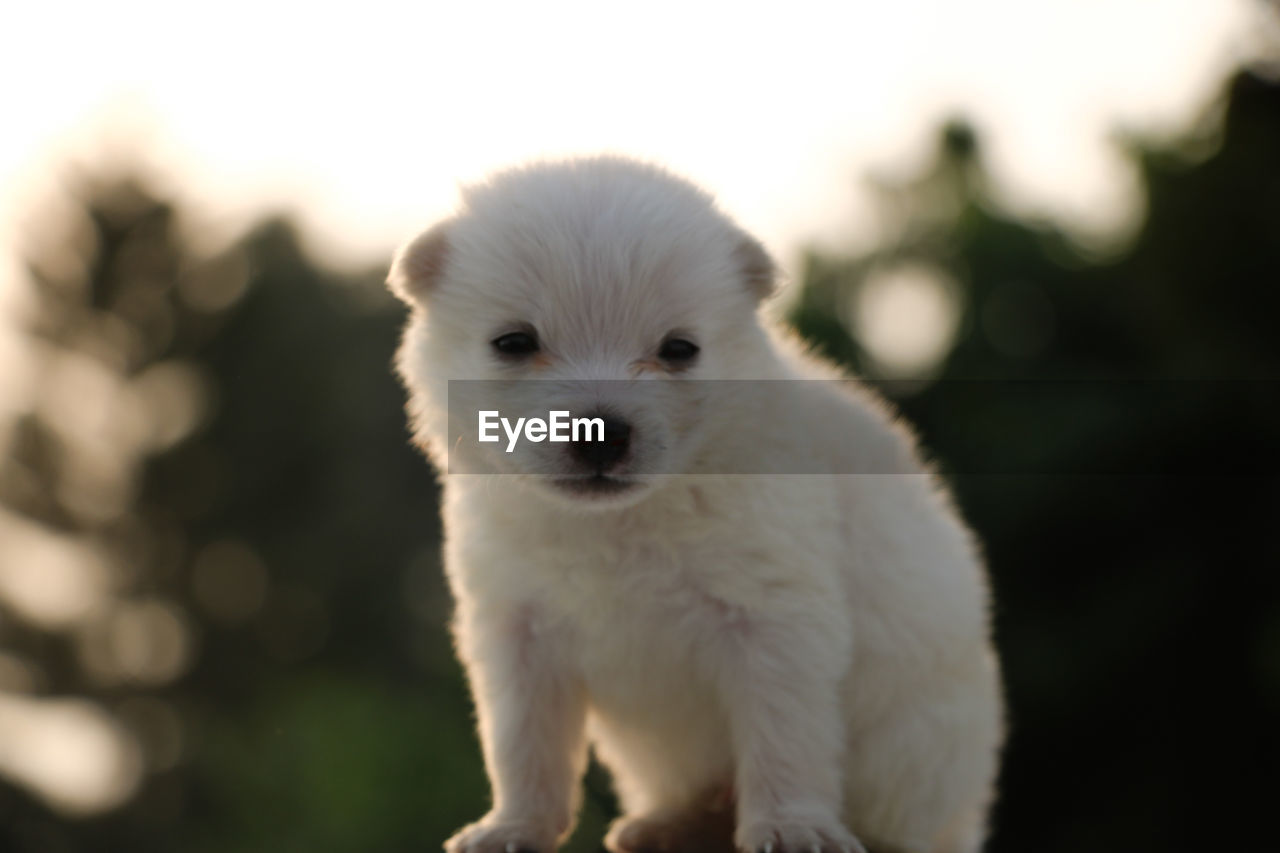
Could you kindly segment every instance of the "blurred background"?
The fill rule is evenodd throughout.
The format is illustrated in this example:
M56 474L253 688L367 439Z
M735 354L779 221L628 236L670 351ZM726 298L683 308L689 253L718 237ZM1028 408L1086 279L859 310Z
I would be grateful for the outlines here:
M1 64L6 125L0 147L0 851L425 851L486 809L487 793L464 683L448 644L433 475L406 443L401 394L388 367L404 312L381 287L392 247L449 210L456 182L531 156L611 150L659 160L705 184L780 257L791 281L773 306L827 354L884 385L920 429L990 557L1012 724L991 851L1259 849L1269 842L1280 767L1280 387L1280 21L1260 0L830 3L796 1L776 10L654 3L644 9L582 4L361 5L340 11L270 4L46 3L8 10ZM614 806L606 776L593 767L574 851L595 851Z

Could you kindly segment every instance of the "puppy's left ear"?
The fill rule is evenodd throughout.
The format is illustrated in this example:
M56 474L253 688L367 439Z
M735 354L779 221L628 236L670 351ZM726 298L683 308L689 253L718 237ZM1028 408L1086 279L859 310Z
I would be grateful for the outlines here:
M775 288L778 274L777 267L761 243L751 236L743 234L734 250L733 257L745 284L757 300L762 300L772 294Z
M443 274L449 256L448 221L438 224L416 237L397 252L387 279L388 286L395 295L410 305L421 303Z

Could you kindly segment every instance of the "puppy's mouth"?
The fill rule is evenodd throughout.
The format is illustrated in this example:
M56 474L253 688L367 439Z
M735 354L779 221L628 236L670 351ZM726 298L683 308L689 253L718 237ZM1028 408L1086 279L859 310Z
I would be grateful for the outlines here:
M584 497L615 495L633 489L639 485L638 481L610 476L602 473L577 477L554 478L553 483L559 488L571 494Z

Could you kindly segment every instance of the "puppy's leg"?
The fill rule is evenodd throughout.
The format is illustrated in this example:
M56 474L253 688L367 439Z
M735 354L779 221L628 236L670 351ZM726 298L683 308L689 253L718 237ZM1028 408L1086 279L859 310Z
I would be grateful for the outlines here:
M588 731L594 753L611 774L622 813L611 826L604 845L615 853L733 853L734 810L732 750L722 718L710 710L717 702L706 689L680 688L676 682L665 689L667 707L679 706L675 713L660 720L644 714L628 720L596 710L588 719Z
M640 815L619 818L611 828L605 842L607 848L615 853L733 853L734 812L732 790L727 786L714 788L687 804L662 808Z
M836 637L826 635L813 615L821 610L815 607L808 620L795 613L784 619L757 614L743 619L731 631L721 687L735 749L738 825L734 841L744 853L866 853L864 847L840 821L844 726L838 696L838 683L845 664Z
M953 660L948 670L935 672L896 704L883 707L870 724L871 715L863 715L859 729L850 737L845 768L846 815L874 848L879 842L884 849L936 853L977 853L986 833L986 816L995 794L998 752L1003 730L998 671L993 657L981 653L965 668Z
M508 607L493 611L461 610L456 625L459 650L468 671L477 708L481 738L493 796L493 808L484 818L458 832L445 846L452 853L550 853L568 833L581 795L578 784L585 765L585 696L559 638L541 629L532 608Z

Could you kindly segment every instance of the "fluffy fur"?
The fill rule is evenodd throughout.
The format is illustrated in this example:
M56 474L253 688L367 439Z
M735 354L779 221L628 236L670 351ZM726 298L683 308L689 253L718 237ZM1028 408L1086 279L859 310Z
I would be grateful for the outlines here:
M444 472L445 566L456 603L456 646L471 680L493 798L492 811L446 843L453 853L551 852L570 830L589 744L611 772L624 810L606 842L614 851L733 849L750 852L974 853L982 846L1002 735L998 667L989 642L987 588L974 543L938 484L919 461L913 439L867 391L828 382L787 382L782 418L761 411L761 395L734 392L745 383L688 382L692 379L835 379L840 374L766 327L756 311L774 276L768 256L697 188L659 169L622 159L603 158L526 166L466 190L458 214L405 246L394 265L389 284L414 309L397 359L417 439ZM604 490L581 485L592 476L560 443L525 444L508 457L499 443L451 453L450 401L455 412L489 407L520 414L557 408L605 410L632 424L631 445ZM513 329L532 330L541 345L537 354L513 361L495 355L491 340ZM701 347L692 364L665 364L658 349L673 333ZM452 385L448 379L561 380Z

